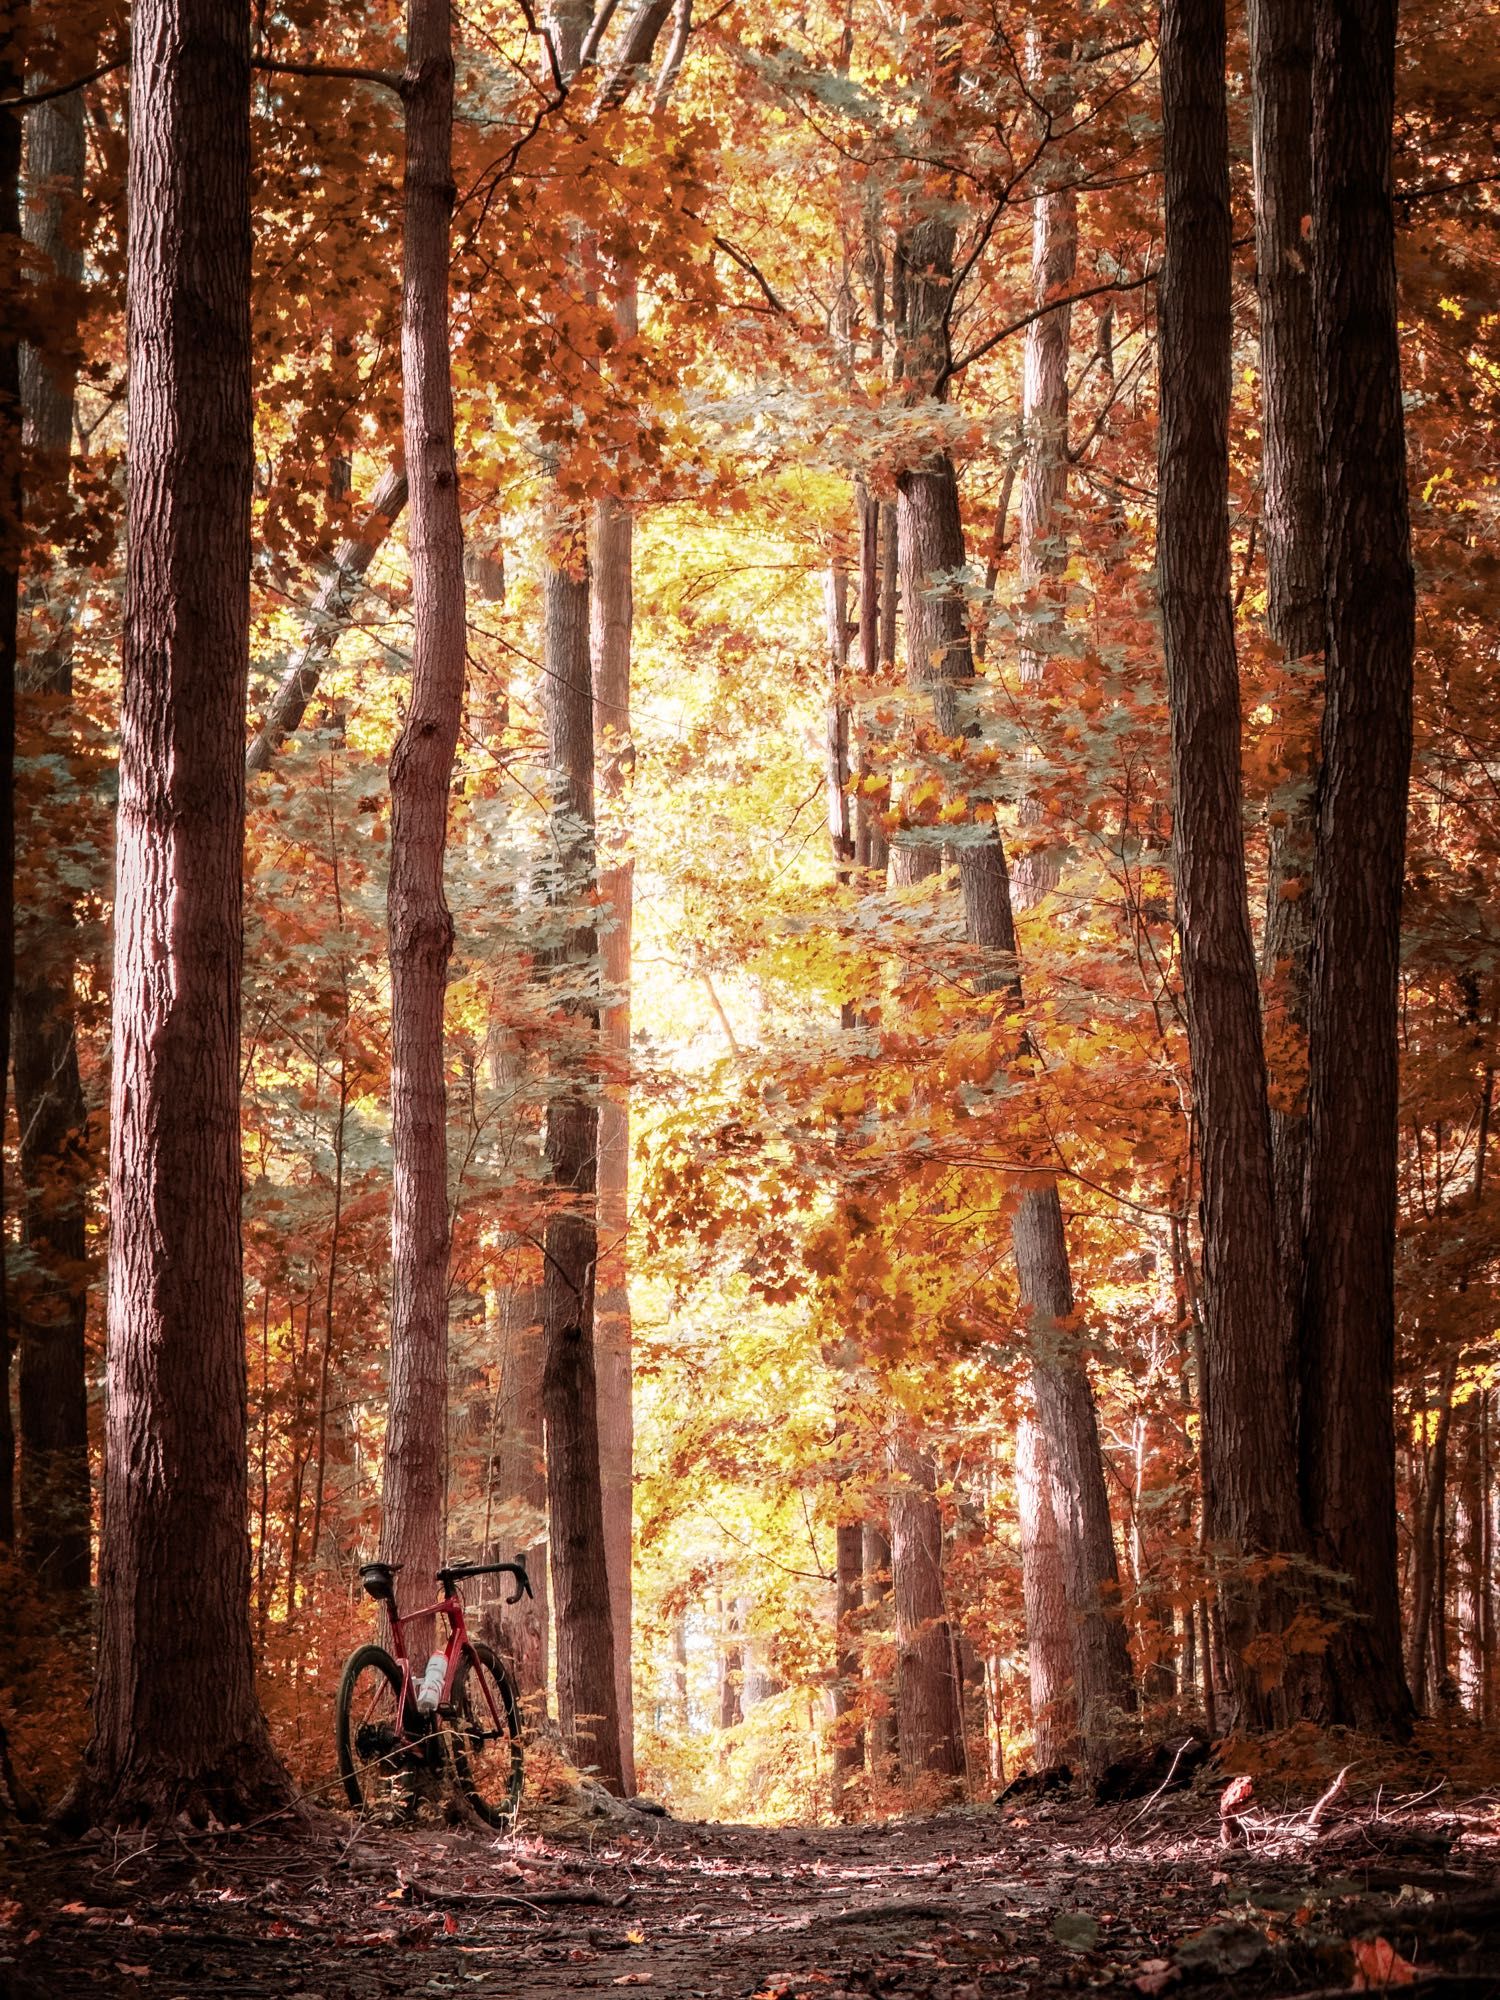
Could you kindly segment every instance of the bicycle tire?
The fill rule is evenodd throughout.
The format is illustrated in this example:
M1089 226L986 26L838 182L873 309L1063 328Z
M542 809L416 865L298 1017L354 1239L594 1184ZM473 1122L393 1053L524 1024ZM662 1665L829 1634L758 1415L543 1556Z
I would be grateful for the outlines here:
M490 1647L472 1640L455 1673L446 1720L450 1774L456 1790L473 1813L487 1826L503 1830L515 1823L524 1784L524 1757L517 1700L509 1675ZM483 1694L483 1678L492 1683L491 1695L501 1722L501 1734L497 1739L489 1706ZM482 1678L476 1693L475 1668Z
M394 1658L379 1645L367 1644L355 1650L344 1665L337 1696L335 1733L339 1772L349 1804L356 1812L373 1813L381 1802L380 1785L394 1783L411 1761L411 1747L405 1743L386 1752L377 1745L361 1747L362 1731L395 1731L402 1694L403 1676ZM374 1675L369 1701L359 1701L357 1692L362 1676ZM386 1685L383 1695L379 1685L382 1678ZM354 1714L357 1701L362 1712Z

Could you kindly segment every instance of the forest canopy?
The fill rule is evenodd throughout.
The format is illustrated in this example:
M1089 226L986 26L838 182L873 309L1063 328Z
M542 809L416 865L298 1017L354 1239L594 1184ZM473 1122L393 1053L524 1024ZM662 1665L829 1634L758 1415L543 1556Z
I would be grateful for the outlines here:
M1492 1725L1498 1700L1495 1272L1500 1214L1488 1164L1497 1040L1500 707L1495 692L1500 37L1492 0L1396 10L1392 0L838 0L611 1L9 0L0 10L0 664L5 782L3 1308L0 1485L8 1754L21 1790L105 1818L219 1814L335 1789L331 1709L341 1661L370 1628L360 1565L400 1561L413 1606L440 1563L526 1560L536 1597L473 1586L469 1614L516 1681L531 1728L614 1791L766 1820L932 1803L1066 1764L1096 1779L1129 1747L1190 1725L1212 1738L1331 1724L1403 1739L1419 1717Z

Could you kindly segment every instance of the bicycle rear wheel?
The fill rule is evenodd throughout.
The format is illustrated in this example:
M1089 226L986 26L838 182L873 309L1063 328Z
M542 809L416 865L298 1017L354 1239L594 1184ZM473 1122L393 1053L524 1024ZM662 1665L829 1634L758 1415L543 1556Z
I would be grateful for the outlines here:
M524 1761L516 1696L504 1667L486 1644L471 1642L454 1676L446 1732L451 1775L460 1796L485 1824L502 1830L510 1827L516 1818L524 1781Z
M382 1647L370 1644L358 1648L345 1664L338 1692L336 1712L336 1742L339 1770L348 1802L355 1810L367 1814L407 1809L415 1755L401 1728L402 1673L396 1662Z

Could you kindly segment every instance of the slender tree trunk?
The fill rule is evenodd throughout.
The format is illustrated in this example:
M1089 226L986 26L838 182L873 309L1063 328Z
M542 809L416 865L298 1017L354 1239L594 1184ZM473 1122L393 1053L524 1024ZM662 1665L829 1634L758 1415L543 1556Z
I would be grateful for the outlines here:
M860 1679L861 1662L858 1623L863 1597L863 1528L859 1522L838 1524L836 1537L835 1670L834 1697L835 1735L833 1758L835 1812L851 1813L854 1807L848 1788L863 1773L865 1758L865 1731L861 1720Z
M1312 290L1304 223L1311 210L1311 93L1313 22L1306 0L1252 0L1249 11L1252 51L1257 284L1260 308L1262 469L1262 517L1267 563L1267 622L1272 642L1288 662L1313 662L1323 648L1322 502ZM1272 1054L1271 1128L1277 1253L1290 1336L1300 1301L1306 1144L1305 1058L1315 812L1310 780L1273 820L1269 843L1263 972L1268 988L1268 1037ZM1300 778L1313 753L1310 721L1294 706L1281 725L1289 741L1289 761Z
M1348 1617L1328 1651L1328 1708L1333 1719L1403 1736L1412 1712L1401 1664L1394 1449L1394 1243L1397 1198L1398 968L1411 737L1414 607L1396 304L1391 146L1396 0L1319 0L1314 81L1313 267L1325 510L1326 672L1310 988L1306 1264L1301 1332L1303 1371L1302 1465L1304 1505L1318 1560L1349 1577Z
M449 339L448 271L453 203L452 142L454 71L450 0L410 0L408 20L402 348L405 446L410 479L413 657L406 718L391 757L391 844L387 910L391 973L393 1150L391 1363L383 1496L382 1555L406 1564L405 1592L424 1598L443 1551L446 1452L449 1241L444 1003L453 928L444 890L447 806L463 703L466 650L463 538L455 451ZM418 1655L433 1641L435 1620L410 1638Z
M1058 585L1069 560L1064 514L1068 479L1069 357L1071 308L1064 303L1041 315L1027 328L1023 377L1023 431L1025 446L1020 513L1020 583L1024 607L1019 665L1022 687L1035 690L1045 682L1049 661L1062 632L1062 594ZM1033 251L1033 299L1038 306L1071 287L1077 262L1077 196L1069 187L1039 193L1034 202ZM1016 892L1022 907L1029 907L1057 884L1060 857L1055 848L1042 846L1017 855ZM1022 825L1038 826L1042 816L1038 801L1030 793L1022 802Z
M23 1543L32 1575L81 1606L90 1581L91 1515L85 1352L87 1292L86 1200L95 1169L78 1058L73 990L77 938L72 903L64 890L43 909L17 910L19 968L15 987L12 1055L25 1201L23 1239L29 1254L27 1277L13 1301L20 1365L21 1508ZM22 347L20 381L28 454L28 509L41 514L68 489L83 269L79 211L85 166L84 99L77 91L39 105L28 116L24 237L44 265L52 339L48 352ZM65 702L72 689L71 623L30 667L28 690ZM27 880L43 882L54 829L36 812L19 830ZM93 65L93 36L67 56L83 70Z
M543 579L543 696L553 801L554 900L571 914L571 931L555 962L568 987L562 1010L573 1026L569 1045L557 1051L547 1112L545 1149L555 1195L544 1234L545 1415L559 1717L565 1740L580 1763L591 1765L611 1791L624 1791L615 1639L606 1552L595 1352L595 1295L597 1279L600 1007L597 933L589 911L595 888L594 720L590 634L590 579L583 530L559 506L553 513ZM551 11L551 33L563 76L576 74L592 8L561 0Z
M1434 1631L1442 1616L1439 1546L1446 1507L1448 1447L1452 1418L1456 1363L1450 1359L1441 1370L1435 1419L1427 1451L1425 1476L1413 1526L1413 1561L1406 1671L1417 1710L1428 1709L1432 1690L1428 1681L1429 1653Z
M1166 0L1162 40L1166 239L1162 279L1158 571L1172 732L1175 871L1190 1046L1200 1129L1206 1337L1202 1386L1207 1540L1221 1564L1219 1588L1235 1702L1242 1721L1254 1727L1284 1714L1283 1662L1266 1653L1285 1621L1284 1592L1256 1582L1255 1559L1299 1548L1288 1327L1277 1265L1269 1116L1256 969L1249 923L1241 809L1239 688L1229 587L1228 422L1230 388L1230 227L1223 0Z
M399 460L383 475L357 528L337 546L330 568L309 609L303 646L280 681L261 725L246 755L247 776L268 771L279 747L299 727L323 673L353 615L369 569L407 504L409 484L405 460Z
M635 1793L632 1674L633 1464L633 1369L627 1250L630 1135L631 948L633 916L633 865L626 819L633 759L630 712L633 611L633 518L623 499L609 495L595 504L591 600L595 762L599 805L613 819L611 864L599 871L603 923L601 965L604 984L603 1043L609 1070L598 1108L598 1214L600 1266L594 1339L598 1384L605 1546L614 1640L623 1783L627 1794ZM627 266L617 270L616 323L623 340L637 335L634 271Z
M250 335L249 0L139 0L133 12L128 315L130 496L127 548L114 969L109 1383L99 1662L83 1799L103 1819L213 1814L228 1824L282 1804L289 1793L255 1699L250 1626L238 1090L244 775L252 459Z
M862 1530L863 1598L866 1634L889 1633L891 1612L891 1551L888 1537L880 1525L867 1519ZM888 1674L867 1670L866 1678L873 1697L867 1733L870 1773L877 1780L887 1780L897 1755L897 1719L892 1686Z
M1488 1392L1482 1389L1468 1404L1456 1497L1454 1538L1457 1556L1456 1618L1458 1646L1458 1694L1468 1714L1476 1720L1483 1720L1484 1664L1485 1534L1488 1476L1485 1446L1485 1414Z
M964 1772L961 1703L954 1672L954 1654L942 1583L942 1518L935 1492L935 1473L929 1454L898 1444L893 1451L894 1480L891 1491L891 1549L898 1659L899 1734L902 1773L908 1781L930 1772L958 1783Z

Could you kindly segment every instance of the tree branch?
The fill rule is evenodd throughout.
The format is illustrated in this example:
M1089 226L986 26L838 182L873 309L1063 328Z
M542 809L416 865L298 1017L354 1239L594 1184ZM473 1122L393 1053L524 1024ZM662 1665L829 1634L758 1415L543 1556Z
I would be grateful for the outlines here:
M129 60L128 56L120 56L99 66L82 76L61 83L0 100L0 111L12 110L25 111L33 106L66 96L84 88L93 82L126 66Z

